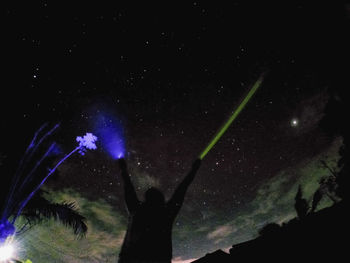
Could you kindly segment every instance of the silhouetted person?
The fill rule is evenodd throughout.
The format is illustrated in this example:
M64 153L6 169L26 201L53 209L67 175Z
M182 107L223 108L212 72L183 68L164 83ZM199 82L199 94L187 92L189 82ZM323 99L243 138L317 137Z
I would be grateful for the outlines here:
M198 158L194 163L191 170L176 189L173 195L167 203L162 192L155 188L151 188L146 191L144 203L139 201L127 170L127 166L124 159L119 159L119 163L124 184L125 200L129 215L129 220L128 227L121 250L119 257L119 263L170 263L172 256L172 225L182 205L187 189L193 180L201 162Z

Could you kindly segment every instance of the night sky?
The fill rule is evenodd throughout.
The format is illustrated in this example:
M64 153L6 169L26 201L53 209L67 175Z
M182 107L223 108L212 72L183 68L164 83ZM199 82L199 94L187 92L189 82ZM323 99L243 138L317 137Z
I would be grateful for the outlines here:
M187 194L184 205L174 225L173 242L175 263L200 257L219 248L227 249L233 244L253 238L264 224L271 222L281 222L295 217L293 202L299 183L305 188L305 194L310 196L317 187L319 179L328 172L319 164L322 159L334 166L339 157L338 151L343 139L328 135L319 125L334 87L344 84L348 52L349 6L344 3L328 3L306 4L301 1L277 4L253 3L249 4L244 1L233 1L228 5L218 3L210 5L195 1L184 3L150 2L137 4L84 2L57 3L46 1L29 1L20 5L8 4L3 12L2 48L1 169L11 175L35 131L44 123L60 123L60 129L55 137L63 152L68 152L76 146L75 137L93 131L97 114L105 113L120 121L124 131L128 165L139 196L151 185L159 187L169 198L196 158L243 97L262 72L268 71L262 85L238 118L204 160L196 177ZM116 162L101 147L83 156L76 155L66 161L45 185L53 200L75 201L81 213L87 217L90 232L84 240L78 241L62 227L54 225L40 226L23 236L24 253L37 262L47 262L55 258L56 262L109 262L117 257L126 226L126 215L121 178ZM49 231L54 231L62 240L49 238ZM35 245L33 239L41 241L40 246Z

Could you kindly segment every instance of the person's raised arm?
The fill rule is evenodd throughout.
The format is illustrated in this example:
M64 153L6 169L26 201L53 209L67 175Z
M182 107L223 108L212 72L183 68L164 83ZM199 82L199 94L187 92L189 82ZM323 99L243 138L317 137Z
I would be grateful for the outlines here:
M135 210L139 203L139 201L137 197L135 189L131 181L130 176L128 172L126 162L124 158L122 158L118 160L119 166L121 170L121 175L123 179L124 185L124 190L125 200L129 213L131 213Z
M168 205L172 212L176 215L180 209L183 203L185 195L189 186L192 182L195 176L197 171L200 167L201 161L200 159L196 159L192 165L192 168L180 184L179 184L170 200L168 201Z

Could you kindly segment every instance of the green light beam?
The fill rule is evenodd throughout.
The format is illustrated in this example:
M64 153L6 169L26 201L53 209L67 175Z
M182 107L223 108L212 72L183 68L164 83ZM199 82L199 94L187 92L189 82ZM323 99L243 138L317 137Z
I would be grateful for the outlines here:
M255 83L246 96L227 121L226 122L219 130L214 137L203 151L199 156L199 159L203 159L206 155L214 146L217 142L222 136L243 109L248 102L260 86L263 80L264 76L264 74L263 73Z

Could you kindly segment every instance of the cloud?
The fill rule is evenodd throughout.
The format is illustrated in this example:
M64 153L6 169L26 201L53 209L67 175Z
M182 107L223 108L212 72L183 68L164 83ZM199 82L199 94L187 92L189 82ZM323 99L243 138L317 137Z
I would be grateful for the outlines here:
M131 176L135 175L134 176L134 181L135 187L138 187L138 190L144 191L151 187L155 187L159 188L160 187L160 183L159 179L148 174L144 172L140 171L139 171L135 173L131 172Z
M296 166L282 171L278 174L261 185L254 200L246 206L246 208L236 215L234 219L210 233L210 237L216 237L225 236L226 239L231 239L233 243L239 243L258 236L258 231L266 224L274 222L279 224L288 221L296 216L294 208L294 200L299 184L303 189L304 197L311 202L312 196L319 186L320 179L329 175L329 171L320 164L320 161L323 160L332 167L336 167L337 162L340 157L338 152L342 144L342 138L338 137L333 142L328 149L316 156L300 163ZM332 203L328 198L324 198L318 209L332 205Z
M22 235L18 237L24 249L20 258L28 258L37 263L46 262L53 262L62 263L66 262L75 263L116 262L118 258L119 251L125 234L126 224L126 219L111 207L108 203L101 199L97 200L89 200L82 195L75 191L70 189L64 189L66 190L51 192L48 198L56 202L75 202L81 214L87 218L88 232L85 238L79 240L73 235L72 230L56 222L50 221L34 227Z
M224 238L228 236L232 233L235 232L235 228L233 226L229 225L220 225L222 226L218 226L215 230L210 232L207 234L207 238L210 240L214 240L214 243L217 244L221 242Z
M197 260L197 258L193 258L184 260L180 257L177 257L173 259L172 262L173 263L190 263L196 260Z

